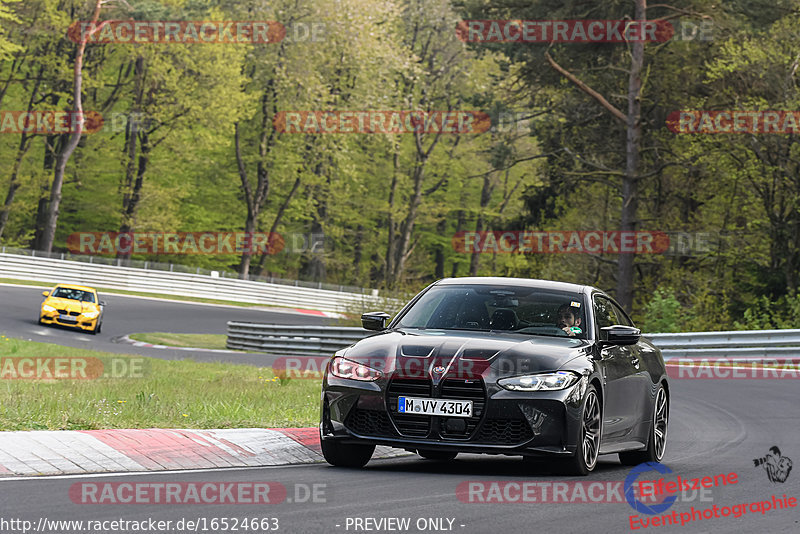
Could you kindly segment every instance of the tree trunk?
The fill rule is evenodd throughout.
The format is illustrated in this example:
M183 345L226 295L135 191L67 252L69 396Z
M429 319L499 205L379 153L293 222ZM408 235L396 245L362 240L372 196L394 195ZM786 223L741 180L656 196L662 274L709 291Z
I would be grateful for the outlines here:
M140 193L147 164L146 141L142 138L142 146L137 165L137 145L139 141L139 122L138 118L141 112L144 81L144 57L138 56L134 63L134 100L129 117L126 129L126 167L123 187L122 218L120 229L120 233L126 233L132 230L134 217L140 198ZM117 252L117 258L131 258L132 249L125 252Z
M394 146L392 180L389 191L387 221L387 244L383 277L385 286L388 288L393 288L393 280L396 239L396 224L393 213L398 185L399 165L399 144L395 139Z
M30 147L30 143L33 137L24 132L21 135L17 151L12 168L7 195L0 214L0 238L2 238L10 213L11 207L15 197L16 192L20 185L18 181L19 170L25 155ZM43 76L44 67L40 67L36 82L32 88L26 112L30 113L33 109L34 105Z
M638 180L640 157L641 133L641 97L642 81L641 76L644 60L644 42L639 40L631 43L632 55L628 88L628 108L626 128L626 171L622 183L622 195L621 232L635 232L637 227L638 189ZM619 253L616 297L621 306L630 312L633 302L634 255L630 253ZM643 22L646 17L646 0L636 0L634 20Z
M73 79L73 108L75 129L57 156L53 181L51 187L46 221L42 237L41 250L50 253L52 249L58 220L60 203L62 196L62 189L66 167L68 161L81 139L84 124L82 98L82 72L84 55L88 36L82 36L75 55ZM98 29L97 25L103 0L96 0L94 12L89 26L95 33Z
M486 173L483 178L483 182L480 200L480 208L476 222L475 232L479 234L480 232L484 231L484 226L485 220L484 215L484 211L489 204L494 188L492 181L492 173ZM471 254L470 265L470 276L477 276L479 266L480 252L476 250Z

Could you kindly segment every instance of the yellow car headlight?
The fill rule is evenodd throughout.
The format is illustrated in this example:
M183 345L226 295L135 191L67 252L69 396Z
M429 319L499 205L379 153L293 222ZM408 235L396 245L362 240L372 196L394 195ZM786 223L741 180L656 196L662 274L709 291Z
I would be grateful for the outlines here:
M99 311L87 311L89 312L84 312L82 315L86 318L91 319L95 318L99 315Z
M55 312L56 310L57 309L47 304L43 304L42 306L42 310L44 311L51 312Z

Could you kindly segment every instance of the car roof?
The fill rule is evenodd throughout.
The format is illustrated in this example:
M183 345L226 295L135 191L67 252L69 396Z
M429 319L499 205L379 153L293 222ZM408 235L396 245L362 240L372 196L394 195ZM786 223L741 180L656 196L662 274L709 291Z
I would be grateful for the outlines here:
M71 289L75 289L93 292L97 291L93 288L86 286L77 285L69 284L58 284L56 287Z
M503 277L463 277L459 278L447 278L439 280L435 285L499 285L533 287L540 289L558 290L571 292L582 293L594 291L600 291L590 286L555 281L536 279Z

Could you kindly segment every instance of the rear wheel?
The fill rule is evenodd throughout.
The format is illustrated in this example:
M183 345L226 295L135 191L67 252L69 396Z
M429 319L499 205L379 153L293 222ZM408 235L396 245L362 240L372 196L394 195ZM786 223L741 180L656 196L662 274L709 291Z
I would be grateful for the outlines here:
M639 451L632 451L619 453L620 462L624 465L638 465L645 462L661 462L665 451L668 423L669 405L665 389L661 384L657 392L653 408L653 412L652 423L648 440L648 445L646 449Z
M375 445L349 444L342 443L338 440L321 440L321 447L324 458L330 465L341 467L362 467L368 463L375 449Z
M418 450L417 452L422 458L430 460L441 461L449 461L455 459L458 453L458 452L445 451L429 450Z
M595 468L599 452L601 432L601 404L594 385L589 385L585 397L577 446L575 455L571 458L562 460L562 468L565 473L571 475L585 476Z

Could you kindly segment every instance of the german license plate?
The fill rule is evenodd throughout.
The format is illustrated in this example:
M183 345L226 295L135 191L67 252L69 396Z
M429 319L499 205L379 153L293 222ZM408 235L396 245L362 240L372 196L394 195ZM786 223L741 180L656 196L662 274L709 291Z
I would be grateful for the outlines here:
M472 417L472 401L463 400L419 398L400 396L398 399L398 413L426 415L432 415L454 417Z
M60 314L59 316L59 320L64 321L72 322L76 322L77 319L76 318L69 315Z

